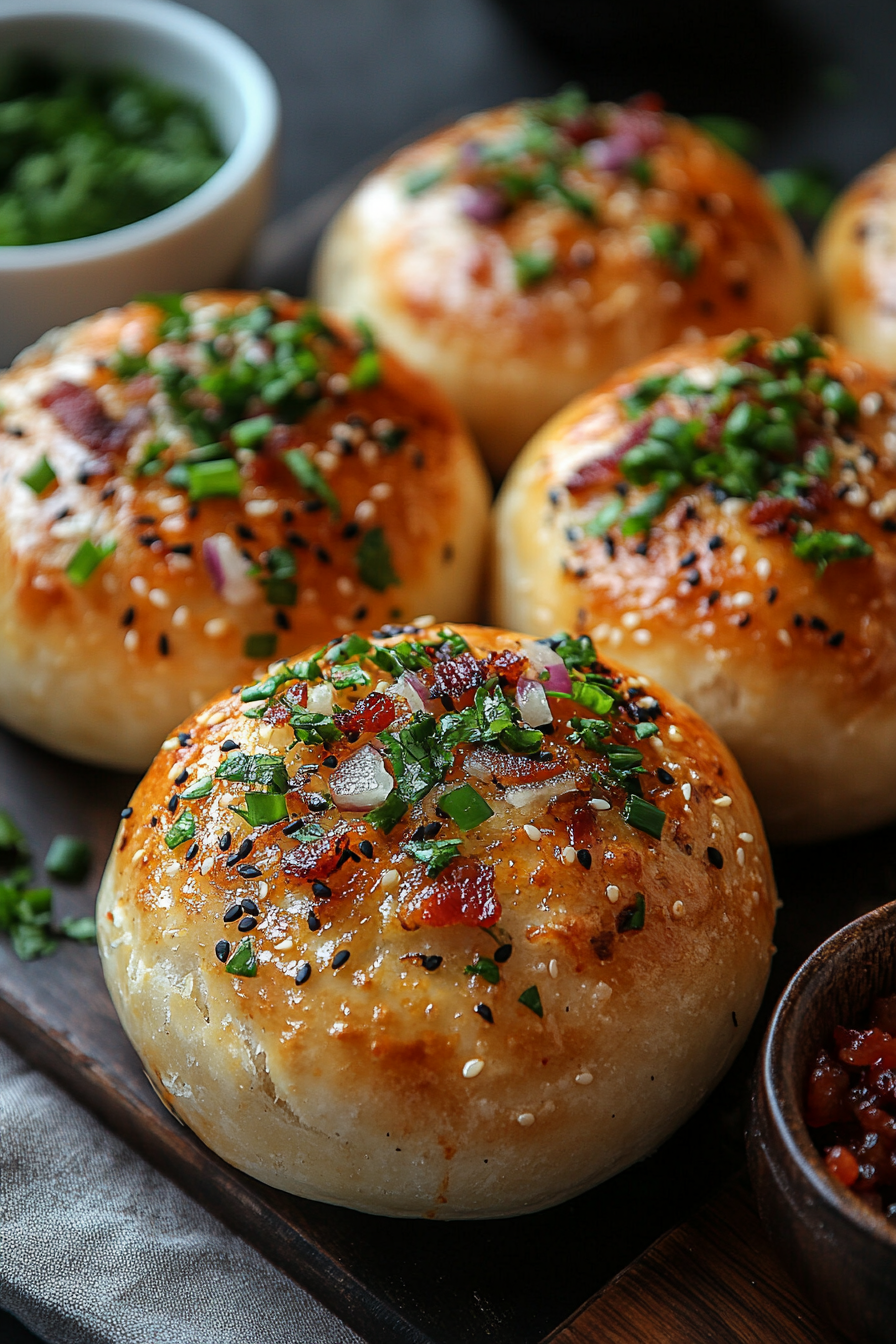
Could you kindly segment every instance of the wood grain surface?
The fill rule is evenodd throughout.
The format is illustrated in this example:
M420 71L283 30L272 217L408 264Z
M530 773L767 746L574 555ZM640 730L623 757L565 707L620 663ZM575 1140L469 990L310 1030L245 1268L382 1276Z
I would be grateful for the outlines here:
M6 938L0 938L0 1031L22 1054L61 1082L132 1146L374 1344L538 1344L572 1321L556 1338L567 1344L596 1340L778 1344L829 1340L775 1269L743 1191L717 1193L743 1167L743 1128L752 1061L766 1016L791 971L829 932L896 893L896 832L892 829L854 842L777 853L776 868L785 903L776 934L780 949L760 1022L728 1077L691 1120L651 1158L560 1208L518 1219L442 1224L377 1218L302 1200L263 1186L224 1164L164 1110L149 1086L111 1007L95 948L63 943L53 957L27 964L17 961ZM94 868L81 888L57 888L57 916L88 913L132 778L65 762L0 732L0 802L24 827L36 857L36 880L43 880L39 861L55 833L89 838L95 854Z

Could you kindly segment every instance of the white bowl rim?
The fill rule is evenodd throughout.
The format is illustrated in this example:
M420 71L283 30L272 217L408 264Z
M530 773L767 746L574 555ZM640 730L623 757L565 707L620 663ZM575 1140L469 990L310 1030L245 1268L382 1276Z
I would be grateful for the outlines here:
M199 47L224 67L242 92L246 120L242 133L221 167L203 184L180 201L144 219L106 232L76 239L40 244L0 246L0 272L65 267L113 256L150 245L179 232L215 210L240 191L270 153L278 134L280 122L280 98L272 75L257 53L228 28L203 14L167 0L0 0L0 31L5 20L38 17L107 19L128 27L153 27L193 48Z

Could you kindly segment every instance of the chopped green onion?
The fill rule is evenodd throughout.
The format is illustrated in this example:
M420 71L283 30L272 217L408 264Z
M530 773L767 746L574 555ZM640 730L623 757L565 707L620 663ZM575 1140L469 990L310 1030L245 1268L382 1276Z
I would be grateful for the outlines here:
M822 389L821 396L823 404L834 411L842 420L853 421L858 417L858 401L845 387L842 383L835 379L829 379Z
M493 815L493 811L484 798L470 784L465 784L442 795L438 800L438 808L446 814L464 831L474 829Z
M369 653L372 647L371 642L358 634L353 633L327 652L326 658L329 663L340 664Z
M207 796L212 790L214 781L212 776L206 776L198 779L186 789L182 793L181 797L186 800L200 799Z
M368 388L376 385L382 380L382 367L379 353L372 348L361 352L350 370L349 377L350 384L354 388Z
M57 480L55 471L44 454L35 466L27 473L20 478L23 484L28 485L36 495L40 495L49 485Z
M266 633L262 632L248 635L244 642L244 655L249 658L256 659L264 659L273 657L277 646L277 633Z
M394 570L389 544L381 527L368 530L364 535L356 553L356 561L361 581L376 591L381 592L390 586L398 585L400 581Z
M337 497L317 467L300 448L287 450L283 456L284 462L302 487L315 495L327 505L334 517L339 517L340 507Z
M113 540L102 541L98 546L86 537L81 543L68 563L65 571L70 581L79 586L85 584L99 564L114 552L117 543Z
M230 458L210 460L185 465L188 480L189 498L193 502L212 497L237 497L241 492L243 483L237 462Z
M661 837L666 815L662 810L636 794L629 794L626 800L623 812L623 819L634 827L647 833L657 840Z
M638 739L644 739L659 734L659 729L655 723L649 722L640 722L635 729L635 734Z
M634 931L642 929L645 922L646 908L644 895L640 892L635 894L635 904L621 912L617 922L617 928L619 932Z
M686 230L685 225L663 221L648 223L646 230L654 255L666 264L683 278L689 278L695 273L700 259L700 253L696 246L686 240Z
M603 505L596 515L587 522L584 529L586 535L603 538L620 517L624 507L624 500L618 495L614 495Z
M555 260L552 256L537 252L529 251L514 251L513 260L516 281L518 288L523 289L529 288L549 277L555 269Z
M165 834L165 842L169 848L173 849L188 840L192 839L195 834L195 819L189 808L184 808Z
M247 977L255 977L257 973L257 962L255 954L253 941L249 936L241 940L225 965L225 970L232 974Z
M621 398L629 418L636 419L654 403L666 389L670 381L670 375L654 375L640 381L631 393Z
M543 1017L543 1008L538 988L534 985L526 989L519 997L518 1002L527 1007L539 1017Z
M262 581L266 599L269 604L274 606L289 607L296 605L298 591L296 581L290 578L278 577L273 577Z
M262 441L267 434L273 429L275 423L273 417L267 414L263 414L233 424L230 429L231 438L236 446L240 448L253 448Z
M407 810L407 805L396 790L393 790L384 802L366 815L365 819L384 834L388 834L403 816Z
M273 824L286 818L288 814L286 798L280 793L249 792L245 796L245 810L232 806L231 810L238 813L250 826L255 827Z
M464 974L470 974L477 975L494 985L500 982L500 970L498 965L490 958L479 956L474 964L464 967Z
M61 880L74 883L81 882L89 870L92 856L90 847L84 840L68 835L57 835L51 842L44 861L44 867L47 873Z

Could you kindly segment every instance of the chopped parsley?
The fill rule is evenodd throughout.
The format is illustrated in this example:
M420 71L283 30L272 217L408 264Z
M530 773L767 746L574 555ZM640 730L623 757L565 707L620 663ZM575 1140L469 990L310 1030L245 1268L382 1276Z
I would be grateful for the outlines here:
M286 767L282 757L264 754L249 755L242 752L231 752L216 770L216 777L230 781L262 786L274 793L285 794L288 790L289 785Z
M410 841L404 844L403 849L418 862L426 865L427 876L435 876L460 854L460 840L435 840Z
M543 1006L540 997L539 991L537 985L533 985L524 990L517 1001L529 1009L540 1018L543 1017Z
M683 224L660 221L647 224L646 228L647 236L655 256L682 278L690 278L695 274L700 260L700 253L698 247L687 239L687 230Z
M179 815L168 829L165 835L165 841L167 846L172 849L193 838L196 830L195 817L189 808L184 808Z
M818 575L822 574L831 562L871 557L874 553L872 546L856 533L844 533L828 530L816 530L808 533L800 533L794 538L793 549L798 558L807 562L816 564Z
M500 980L500 970L495 961L490 958L479 956L474 964L465 966L464 974L479 976L492 984L498 984Z
M356 561L361 581L376 591L381 592L389 587L401 583L393 567L390 548L382 528L376 527L366 532L363 537L356 553Z
M295 448L284 452L283 459L300 486L314 495L326 504L334 518L340 515L340 505L336 495L318 468L301 448Z
M519 250L513 253L514 274L518 288L523 289L530 288L549 277L554 271L556 266L555 259L550 255L539 252Z
M224 969L231 974L246 977L256 977L258 967L252 937L245 937L239 943L225 964Z

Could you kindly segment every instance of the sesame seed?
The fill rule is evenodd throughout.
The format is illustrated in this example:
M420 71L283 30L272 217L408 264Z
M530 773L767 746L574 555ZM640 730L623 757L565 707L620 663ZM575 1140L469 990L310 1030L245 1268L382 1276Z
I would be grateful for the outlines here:
M255 864L239 864L237 867L238 874L246 879L257 878L261 876L261 871Z
M882 404L882 399L879 393L871 391L863 395L859 403L861 412L864 416L871 416L875 415L880 411Z
M674 785L675 780L671 773L662 767L658 767L657 772L657 776L662 783L668 786Z
M276 513L278 506L277 501L269 498L263 499L251 499L246 502L245 506L245 510L248 515L255 517L260 517L269 516Z
M692 786L690 782L685 782L682 786L682 794L686 802L690 801L692 790Z
M562 863L567 866L571 866L576 860L576 850L571 846L565 846L561 853Z
M170 604L170 598L165 590L158 588L154 588L149 591L148 596L150 603L158 608L167 608Z
M738 839L745 843L752 843L754 838L752 834L746 831L738 833Z
M550 960L548 969L549 969L550 978L557 979L559 974L559 969L557 960L555 958Z
M684 907L683 902L679 899L674 902L671 909L674 918L681 918L684 913Z
M502 964L508 961L512 953L512 943L505 943L498 947L494 954L494 958L495 962Z
M607 800L599 798L589 800L591 807L596 811L606 811L611 809L611 804Z
M674 724L669 727L668 733L670 740L676 742L680 742L684 740L683 735L678 727Z
M229 623L226 618L220 617L215 617L206 622L203 628L206 637L214 639L222 637L227 631L229 627Z
M168 637L165 633L161 633L158 638L158 650L161 656L166 657L170 654L170 646Z
M232 841L232 837L230 831L225 831L219 839L218 844L219 848L222 852L226 852L229 848Z
M385 871L381 879L381 885L384 889L389 890L396 888L399 884L400 880L400 874L397 869L392 868Z
M331 895L331 888L325 883L315 879L312 883L312 891L316 899L321 901L328 900Z
M371 487L369 494L373 500L380 501L387 499L392 493L392 486L387 482L378 482Z
M203 876L207 875L210 871L213 865L214 860L210 855L203 860L200 869L200 871Z
M181 744L176 736L166 739L163 743L161 749L167 751L175 750Z
M518 1115L517 1119L519 1124L524 1127L529 1127L535 1123L535 1117L533 1113L527 1112Z
M716 534L708 541L708 546L711 551L715 551L724 545L723 539L720 535Z
M376 514L376 505L372 500L364 499L356 507L354 513L354 518L360 523L364 523L372 520Z
M642 646L648 645L652 640L652 635L650 631L643 628L639 628L633 632L632 637L634 642Z
M485 1065L485 1061L478 1058L474 1058L467 1061L462 1068L462 1075L466 1078L474 1078L481 1072Z
M524 824L523 830L527 837L534 842L538 842L541 838L541 833L537 828L530 824Z
M745 559L747 554L746 546L742 544L734 548L731 557L732 562L736 565L741 565Z
M732 803L731 797L727 795L723 795L714 800L714 806L725 808L730 807Z
M308 929L312 932L317 932L321 927L321 922L317 915L312 911L307 918Z
M754 599L753 594L745 589L736 593L732 596L731 603L732 607L741 608L751 605Z
M257 916L259 913L258 905L250 898L241 898L240 905L245 913Z
M589 1072L583 1072L576 1075L575 1080L577 1084L585 1086L591 1084L593 1081L593 1075Z
M126 651L131 652L136 651L139 645L139 633L134 629L128 629L125 635L123 643Z
M309 962L301 962L297 970L295 981L297 985L302 985L306 983L310 977L312 968Z
M489 1006L483 1002L474 1006L474 1011L488 1023L493 1024L494 1020L492 1012Z
M443 957L435 955L426 955L422 957L422 967L428 971L435 971L442 963Z
M350 952L348 949L344 949L338 952L337 952L332 961L332 968L336 970L340 969L350 959Z
M226 940L221 939L215 944L215 954L218 960L223 963L228 959L230 952L230 943Z
M586 849L581 849L576 852L576 858L579 863L586 871L590 869L592 864L592 857L590 852Z
M198 842L194 841L189 846L185 854L185 859L188 861L192 860L198 852Z
M245 933L250 931L256 927L257 923L257 919L249 914L239 920L237 927L239 931Z
M291 937L287 937L274 945L274 950L279 951L286 951L292 949L293 945L293 940Z
M639 613L634 611L627 611L622 614L620 618L620 622L624 629L631 630L635 629L641 623L641 617Z
M736 851L736 859L739 866L743 867L745 863L745 852L742 847L738 847Z
M133 808L129 806L121 810L120 815L122 819L127 819L132 816L133 812Z
M130 586L133 592L140 596L145 596L149 590L149 586L147 581L142 575L134 575L130 581Z
M788 630L784 628L779 628L777 632L776 637L782 645L788 648L792 647L792 639Z
M771 573L771 563L767 557L760 557L756 562L755 567L755 571L758 577L763 581L767 580Z
M611 904L615 904L619 900L620 890L616 885L612 884L607 886L606 893L608 899Z

